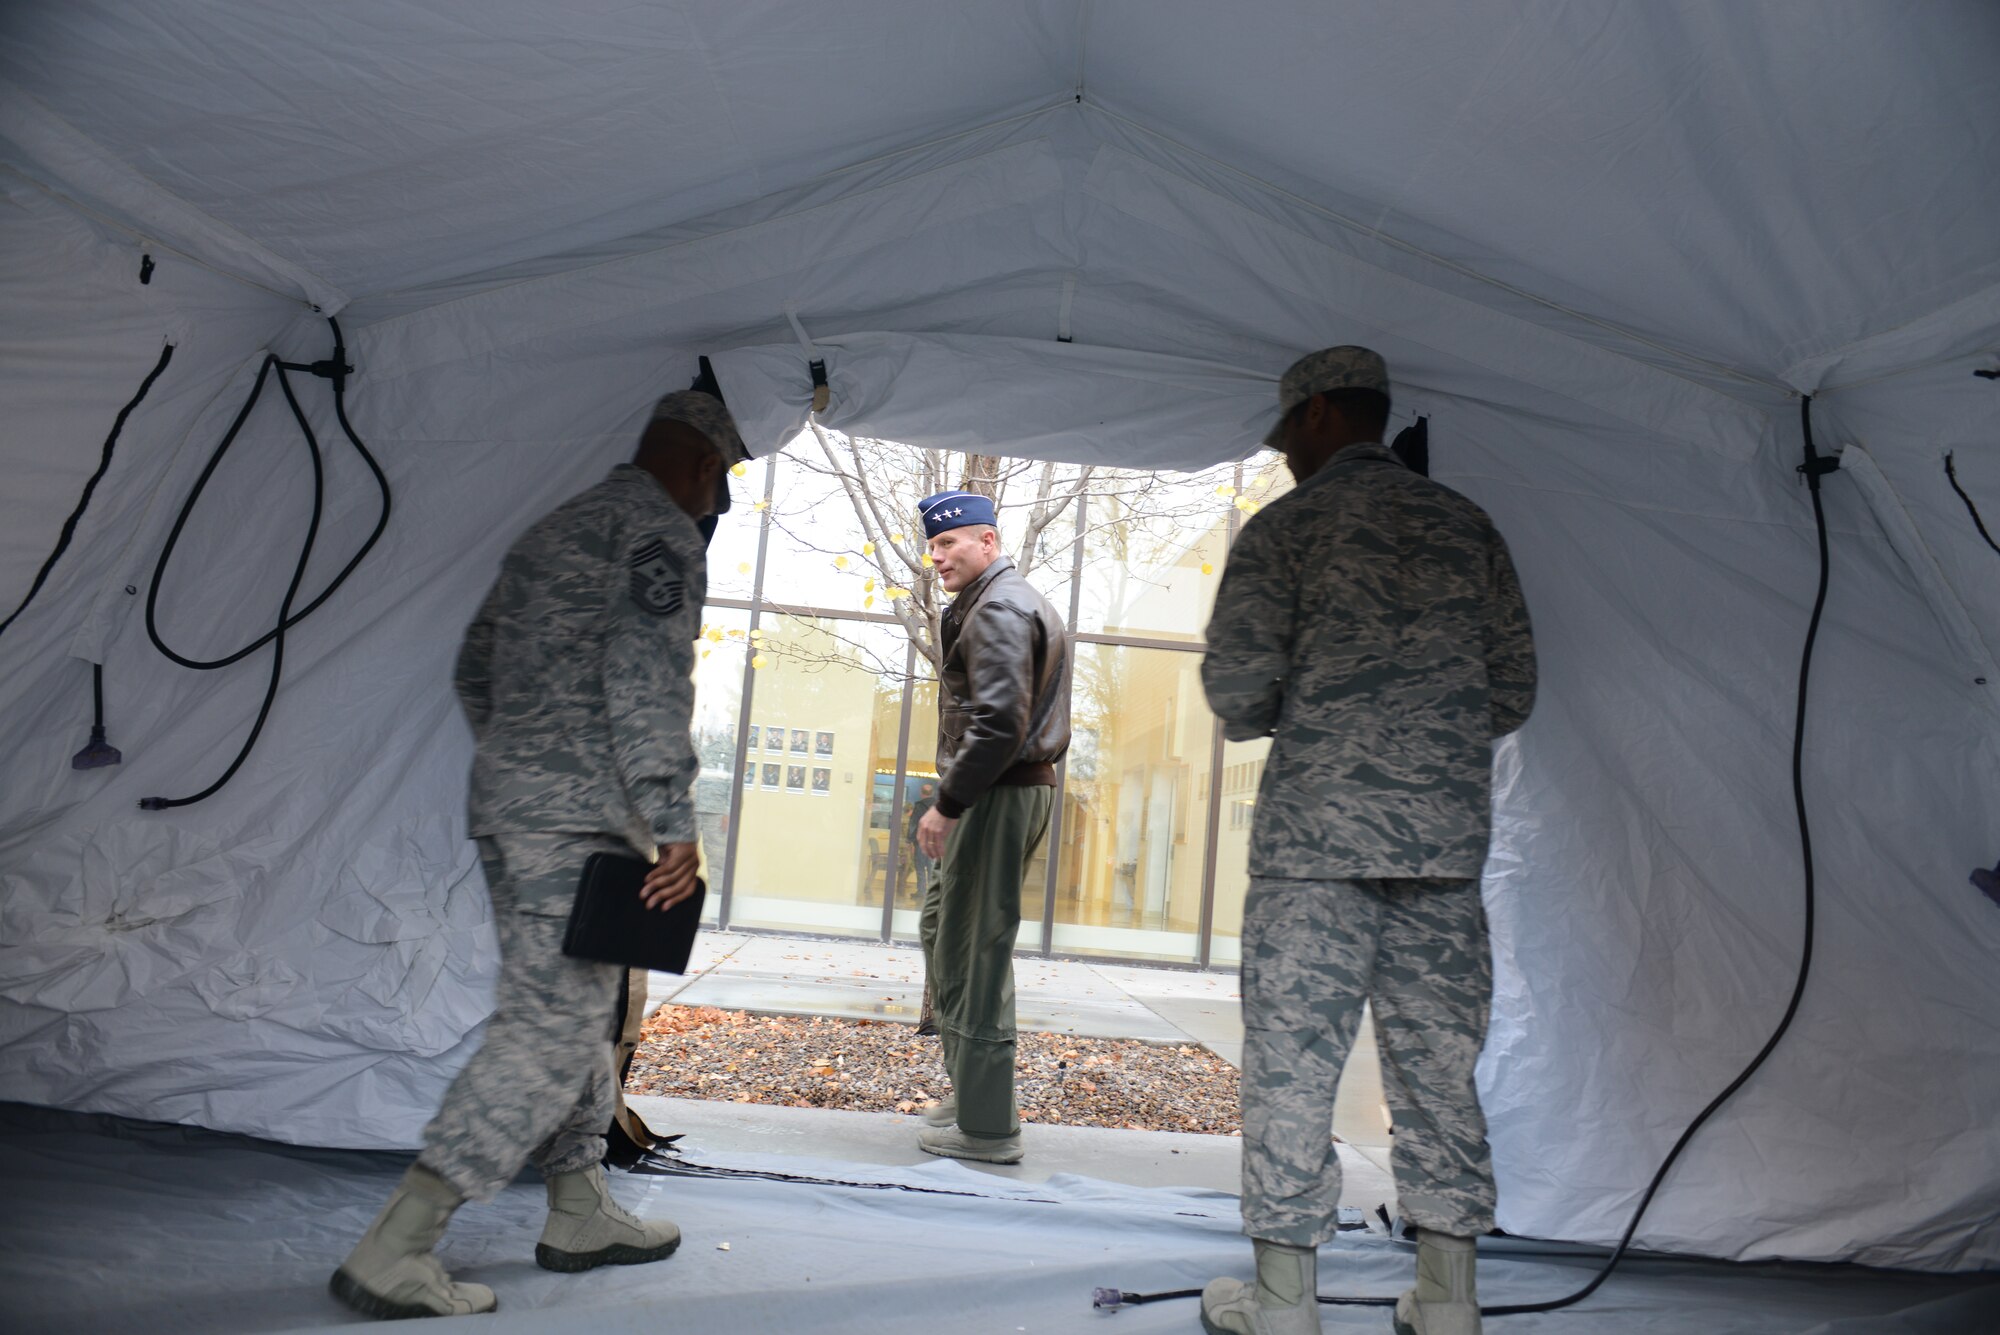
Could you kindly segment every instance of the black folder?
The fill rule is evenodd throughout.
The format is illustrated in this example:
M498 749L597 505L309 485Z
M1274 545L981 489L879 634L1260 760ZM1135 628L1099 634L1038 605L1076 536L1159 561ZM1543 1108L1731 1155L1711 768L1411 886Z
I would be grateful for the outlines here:
M601 852L591 854L584 865L561 950L569 957L679 974L686 972L706 896L706 883L698 880L694 894L666 910L647 908L640 895L650 864L639 858Z

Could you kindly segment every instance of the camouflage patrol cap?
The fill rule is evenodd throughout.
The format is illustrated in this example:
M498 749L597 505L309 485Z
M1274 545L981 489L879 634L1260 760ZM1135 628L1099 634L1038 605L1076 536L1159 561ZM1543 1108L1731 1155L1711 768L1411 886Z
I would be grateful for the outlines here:
M728 409L719 398L698 390L683 390L666 394L656 404L651 417L652 421L671 420L681 422L699 431L722 455L726 464L734 464L748 459L749 455Z
M1356 345L1341 345L1312 352L1299 359L1284 372L1280 382L1278 415L1263 443L1268 446L1274 445L1279 428L1295 407L1318 394L1341 389L1366 389L1389 395L1390 387L1385 361L1376 351Z
M722 457L724 469L717 479L714 513L720 515L731 509L728 468L748 459L749 455L728 409L721 399L709 393L692 389L667 393L656 404L650 420L656 422L664 420L680 422L693 428L704 436Z

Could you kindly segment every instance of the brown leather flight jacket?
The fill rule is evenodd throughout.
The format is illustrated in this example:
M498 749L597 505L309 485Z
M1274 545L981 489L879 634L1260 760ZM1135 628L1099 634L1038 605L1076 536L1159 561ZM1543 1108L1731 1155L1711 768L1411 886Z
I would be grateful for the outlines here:
M1071 737L1068 696L1069 653L1063 621L1053 608L1015 569L1010 558L1002 556L957 596L943 614L937 759L941 780L937 810L956 819L993 785L1054 784L1054 767L1067 750Z

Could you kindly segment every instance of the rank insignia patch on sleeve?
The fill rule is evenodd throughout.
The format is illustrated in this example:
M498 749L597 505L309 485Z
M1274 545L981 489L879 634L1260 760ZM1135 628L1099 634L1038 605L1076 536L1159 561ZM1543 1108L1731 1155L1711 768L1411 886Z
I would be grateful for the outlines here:
M669 615L682 609L685 597L682 573L658 541L643 545L631 558L630 590L633 601L646 611L658 615Z

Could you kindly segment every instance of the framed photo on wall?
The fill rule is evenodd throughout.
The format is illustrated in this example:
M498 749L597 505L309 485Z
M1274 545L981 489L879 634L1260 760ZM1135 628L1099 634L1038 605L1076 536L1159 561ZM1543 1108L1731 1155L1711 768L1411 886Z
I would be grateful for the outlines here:
M814 767L811 771L811 794L818 796L830 796L830 789L831 769L826 767Z
M791 754L804 756L810 752L810 731L800 728L793 728L790 732L790 750Z
M762 788L769 790L779 790L781 786L781 775L782 765L775 763L765 763L762 767Z
M801 765L791 765L786 767L786 778L785 787L788 792L804 792L806 785L806 767Z
M747 749L751 751L759 750L762 739L762 730L760 726L753 723L747 728Z
M744 768L743 781L745 788L755 787L757 781L758 767L757 762L746 762Z
M834 753L835 734L831 731L815 731L814 736L814 754L816 758L830 760Z
M785 729L781 726L768 726L765 730L765 739L764 750L774 754L783 754L785 747Z

